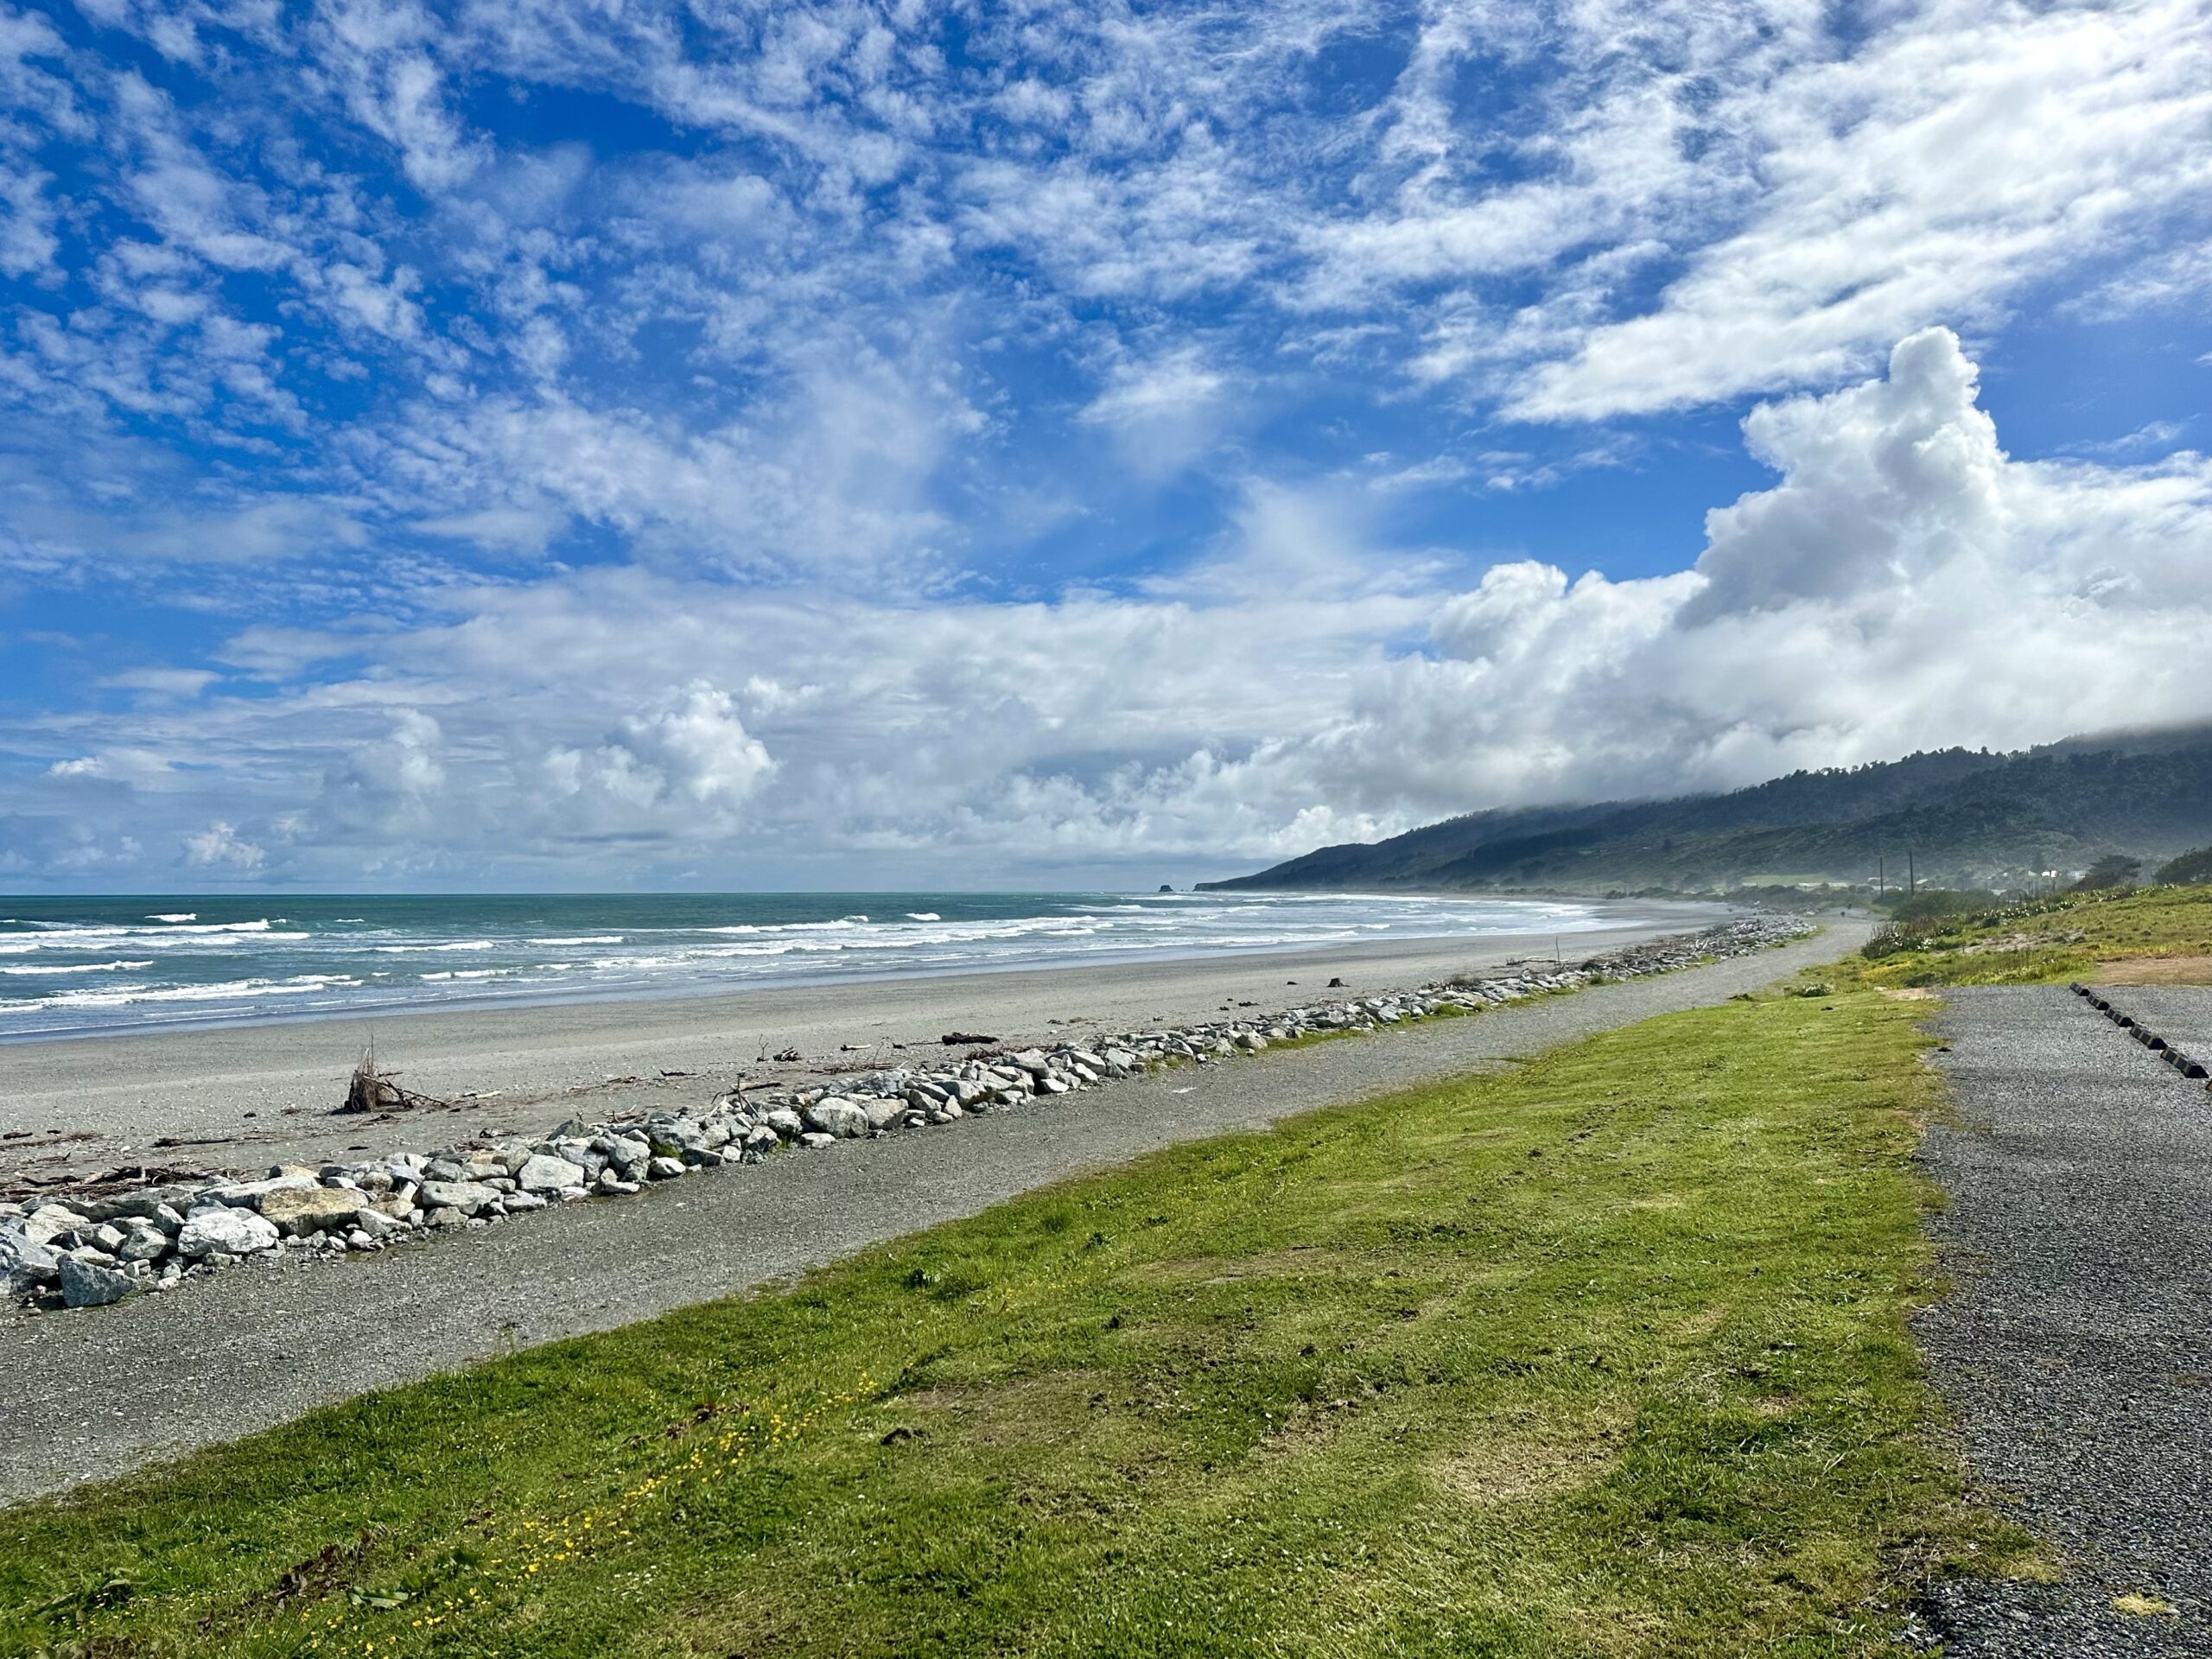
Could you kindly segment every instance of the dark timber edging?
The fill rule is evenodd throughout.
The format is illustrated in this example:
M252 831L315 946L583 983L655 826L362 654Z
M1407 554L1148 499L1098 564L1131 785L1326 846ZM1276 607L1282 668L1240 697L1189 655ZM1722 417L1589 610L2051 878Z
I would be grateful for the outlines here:
M2208 1079L2208 1065L2189 1055L2163 1036L2153 1032L2090 988L2076 981L2069 988L2118 1026L2130 1033L2137 1041L2161 1057L2189 1079Z

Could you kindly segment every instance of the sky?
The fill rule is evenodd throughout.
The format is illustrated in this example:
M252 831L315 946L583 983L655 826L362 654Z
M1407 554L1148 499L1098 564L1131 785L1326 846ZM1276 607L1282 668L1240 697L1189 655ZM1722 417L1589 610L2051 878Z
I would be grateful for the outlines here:
M1178 886L1484 807L1711 790L1954 743L2008 749L2099 728L2212 716L2212 16L2199 3L1325 3L1021 4L60 0L0 15L0 888L45 890Z

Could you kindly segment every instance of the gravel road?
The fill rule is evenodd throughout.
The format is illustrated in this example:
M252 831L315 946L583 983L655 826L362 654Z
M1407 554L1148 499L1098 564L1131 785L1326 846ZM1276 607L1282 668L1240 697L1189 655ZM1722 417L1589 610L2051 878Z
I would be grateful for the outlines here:
M1927 1612L1948 1653L1973 1659L2212 1655L2212 1093L2189 1082L2062 988L1979 988L1955 991L1937 1024L1961 1122L1931 1130L1923 1157L1953 1202L1934 1227L1955 1290L1916 1323L1939 1386L1959 1413L1976 1487L2060 1548L2068 1569L2057 1585L2022 1586L1962 1580L1937 1587ZM2161 1031L2152 1000L2177 1027L2212 1036L2212 991L2112 989L2113 1002ZM2171 1613L2130 1611L2114 1603L2141 1596L2172 1607Z
M1866 925L1840 921L1821 937L1750 957L1380 1035L1149 1077L940 1128L779 1157L755 1168L676 1182L617 1203L573 1205L508 1225L453 1234L372 1256L280 1268L244 1268L167 1296L143 1296L93 1313L0 1317L0 1500L22 1498L266 1427L359 1393L461 1367L504 1350L620 1325L800 1272L882 1240L963 1215L1073 1173L1117 1164L1166 1143L1265 1125L1285 1116L1470 1071L1663 1013L1719 1001L1856 947Z

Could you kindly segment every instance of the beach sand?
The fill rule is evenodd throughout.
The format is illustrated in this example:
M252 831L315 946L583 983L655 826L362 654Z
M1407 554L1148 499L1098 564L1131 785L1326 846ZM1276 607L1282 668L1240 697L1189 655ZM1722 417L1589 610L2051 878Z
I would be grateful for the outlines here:
M126 1166L226 1171L448 1146L474 1135L542 1132L571 1114L593 1120L702 1105L741 1079L794 1081L836 1069L866 1070L944 1055L940 1036L952 1031L986 1033L1014 1046L1073 1035L1200 1023L1247 1001L1261 1010L1415 986L1441 977L1554 957L1552 934L1412 940L1055 969L753 989L741 993L277 1022L0 1046L0 1190L18 1191L25 1177L78 1179ZM372 1039L378 1062L410 1090L456 1103L456 1108L368 1118L334 1115L353 1065ZM1560 936L1557 948L1567 962L1723 918L1722 906L1638 902L1633 911L1644 923ZM790 1047L802 1055L797 1065L760 1058ZM1345 992L1324 990L1332 976L1347 981Z

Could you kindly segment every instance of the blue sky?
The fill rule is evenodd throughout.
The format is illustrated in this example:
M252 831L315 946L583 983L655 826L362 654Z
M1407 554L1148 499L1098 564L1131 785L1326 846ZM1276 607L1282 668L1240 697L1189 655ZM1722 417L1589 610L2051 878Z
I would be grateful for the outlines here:
M1183 881L1485 805L1718 787L1944 742L2015 746L2117 722L2212 716L2196 658L2212 603L2212 475L2201 455L2212 329L2212 29L2196 5L1541 4L1084 6L78 3L0 14L0 883L18 887L829 886Z

